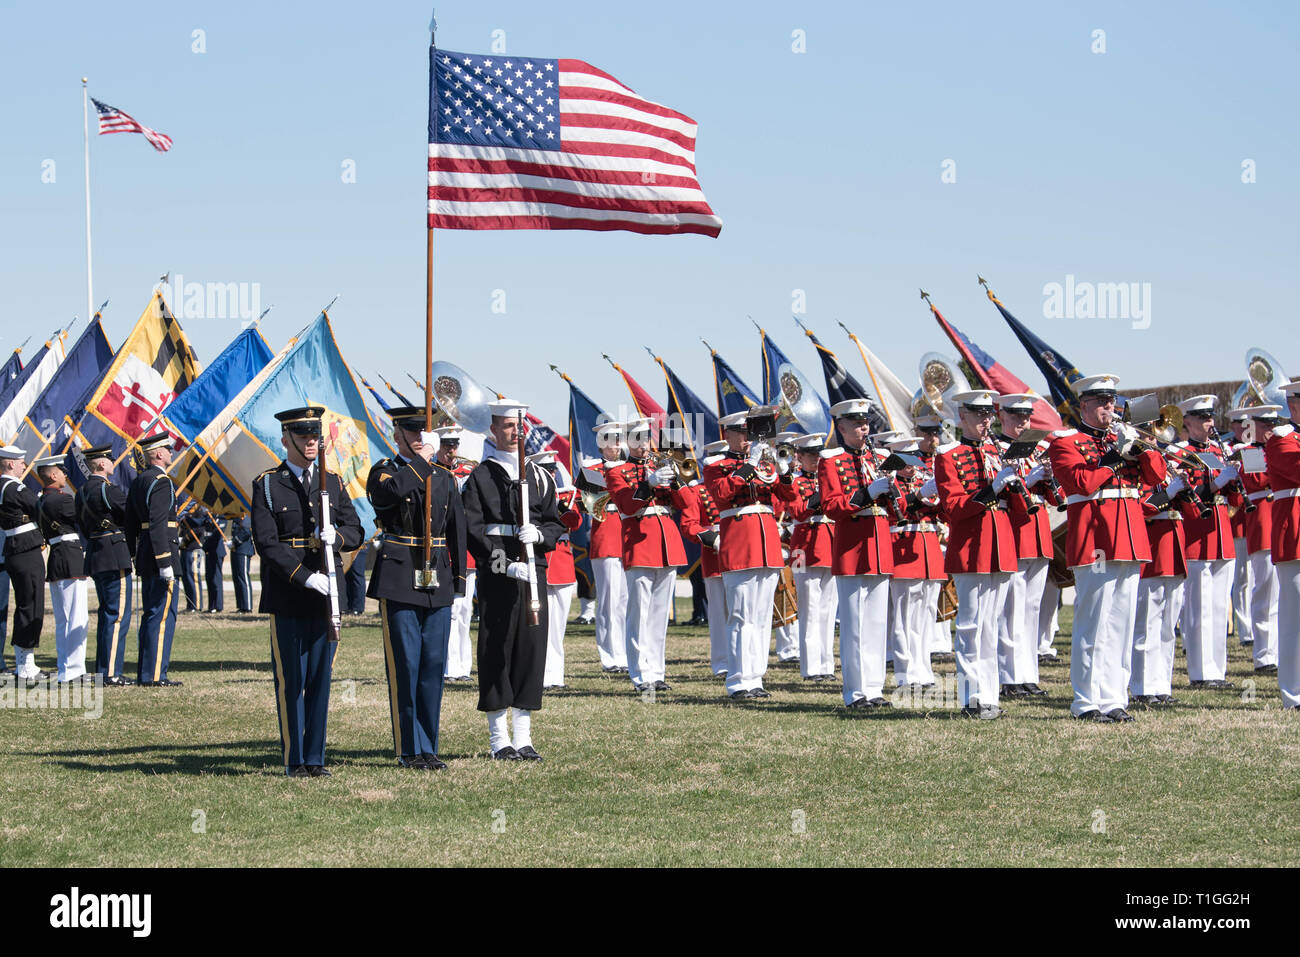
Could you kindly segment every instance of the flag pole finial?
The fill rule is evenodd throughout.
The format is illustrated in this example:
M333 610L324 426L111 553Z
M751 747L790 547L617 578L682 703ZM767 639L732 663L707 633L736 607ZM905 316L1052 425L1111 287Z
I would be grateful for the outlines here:
M652 349L648 346L643 346L647 352L651 357L654 361L659 362L659 358Z
M989 290L988 282L981 275L977 274L977 280L980 286L982 286L986 291L990 291Z
M265 316L273 308L273 304L267 306L260 314L257 321L260 322Z
M926 305L930 305L930 296L922 287L920 290L920 298L928 304Z
M793 316L794 320L801 329L811 338L813 334L799 318L797 315Z
M747 315L758 331L765 336L765 331L754 319L753 321L752 315Z
M328 315L328 310L337 302L340 297L337 293L326 306L321 309L322 314Z
M700 340L709 350L712 356L716 354L716 349L715 351L708 342L701 337Z

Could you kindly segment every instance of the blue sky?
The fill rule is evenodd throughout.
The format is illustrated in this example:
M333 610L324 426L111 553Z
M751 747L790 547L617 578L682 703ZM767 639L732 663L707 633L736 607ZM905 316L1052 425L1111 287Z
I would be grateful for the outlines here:
M1118 372L1132 386L1242 377L1245 348L1260 344L1300 376L1290 325L1296 253L1300 7L1284 3L716 5L664 2L652 6L600 3L440 4L439 45L483 53L503 29L508 54L583 58L698 122L698 178L724 225L720 238L545 231L436 233L436 353L563 425L568 393L546 366L554 361L605 407L628 399L601 353L606 351L660 397L664 382L642 347L650 345L700 394L712 394L706 338L756 386L760 350L751 315L820 386L818 363L790 317L795 289L805 291L807 322L856 375L862 366L836 320L855 330L911 387L922 352L953 352L917 297L923 285L951 321L1039 391L1046 387L975 282L983 273L1009 309L1084 370ZM267 336L276 349L339 293L332 315L345 356L360 370L402 380L423 358L427 3L226 4L11 5L0 45L7 125L0 147L0 351L85 313L81 75L94 95L175 138L175 149L159 155L140 136L91 137L96 298L112 298L105 325L118 345L164 270L198 281L259 283ZM1075 282L1151 284L1150 321L1044 317L1045 284ZM237 320L187 319L184 324L204 361L239 331ZM1242 161L1254 160L1256 183L1242 183ZM805 31L806 53L792 52L794 30ZM355 183L341 181L344 161L355 161ZM1094 53L1094 30L1105 30L1105 53ZM202 29L206 52L193 53L193 31ZM956 182L942 182L945 160L955 163Z

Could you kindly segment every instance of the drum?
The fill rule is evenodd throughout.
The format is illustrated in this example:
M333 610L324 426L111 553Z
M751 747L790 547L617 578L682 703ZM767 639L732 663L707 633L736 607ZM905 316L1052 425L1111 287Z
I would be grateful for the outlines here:
M795 623L798 617L797 592L791 567L782 567L775 595L773 619L774 626L783 626Z
M953 578L950 576L940 590L936 620L940 622L945 622L955 618L958 612L958 595Z

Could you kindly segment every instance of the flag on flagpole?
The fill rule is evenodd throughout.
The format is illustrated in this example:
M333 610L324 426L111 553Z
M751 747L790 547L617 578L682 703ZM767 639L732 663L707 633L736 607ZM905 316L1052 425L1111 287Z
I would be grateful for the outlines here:
M23 368L20 349L16 349L9 359L0 368L0 391L19 377ZM4 403L0 402L0 408Z
M697 181L695 163L696 124L690 117L644 98L608 74L580 60L456 53L430 46L428 228L626 230L644 233L699 233L716 237L721 227Z
M656 430L663 428L667 413L622 367L607 356L603 356L620 375L632 396L637 415L653 419ZM621 416L621 409L620 416L625 419L631 416Z
M697 473L702 474L703 469L701 463L704 457L704 444L721 439L721 429L717 417L702 399L681 381L660 356L654 355L664 375L667 387L667 408L669 419L675 426L686 430L690 439L690 445L697 467Z
M938 309L931 303L930 308L937 322L980 381L978 385L1004 394L1029 393L1033 390L944 318ZM1049 401L1041 398L1035 403L1030 422L1031 428L1052 431L1063 429L1062 420Z
M1046 379L1050 392L1062 421L1073 427L1079 423L1078 400L1069 384L1083 376L1075 366L1016 319L986 286L987 297L996 307Z
M368 390L384 412L388 412L391 408L391 405L385 401L372 385L368 382L364 376L359 373L357 374L364 387Z
M37 357L25 367L17 379L10 383L9 398L0 415L0 443L16 435L29 411L53 379L66 355L66 330L59 333L47 342Z
M866 368L880 406L889 422L888 428L892 430L911 430L914 426L911 414L911 402L912 394L897 375L851 331L841 322L841 326L857 347Z
M893 426L877 400L873 399L865 387L848 372L838 359L835 353L819 341L811 330L799 323L818 352L827 386L829 402L833 405L844 400L865 398L871 401L868 420L870 433L874 434L894 429L911 428L910 416L904 426Z
M809 432L808 424L814 425L812 431L829 431L831 424L828 404L815 390L805 376L798 371L761 326L760 329L764 403L793 410L797 403L803 410L818 406L820 413L805 415L806 423L785 413L778 416L778 428L805 434ZM805 393L810 394L814 402Z
M398 391L392 385L386 378L381 375L380 377L386 387L398 400L404 406L411 407L415 405ZM423 385L419 388L423 389Z
M756 393L745 384L731 366L706 342L706 346L710 351L714 369L716 401L719 418L762 404Z
M575 476L580 475L583 460L601 458L595 432L597 426L613 420L573 382L569 376L557 369L558 373L569 386L569 401L568 424L570 451L568 465L570 473Z
M135 132L142 133L150 144L159 152L167 152L173 144L172 138L143 125L129 115L92 97L91 100L97 112L99 133L103 135L122 132Z

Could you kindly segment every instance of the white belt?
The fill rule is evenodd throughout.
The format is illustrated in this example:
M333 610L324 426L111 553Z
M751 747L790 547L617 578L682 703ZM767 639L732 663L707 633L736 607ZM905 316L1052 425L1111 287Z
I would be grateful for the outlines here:
M29 522L11 529L4 530L6 536L14 536L37 530L37 524L33 522Z
M1069 495L1066 500L1067 505L1072 505L1084 502L1102 499L1135 499L1139 497L1139 490L1127 488L1119 489L1103 489L1089 495Z
M877 506L869 506L854 513L854 517L886 516L887 512L884 508Z
M937 525L926 523L914 523L910 524L899 525L890 527L890 532L893 534L912 532L926 532L937 533L939 530Z
M618 506L610 502L605 508L605 512L615 512L619 511Z
M671 514L670 509L662 506L655 505L646 507L630 515L625 513L621 516L626 519L659 516L666 516Z
M1149 520L1158 520L1181 521L1183 516L1178 512L1170 510L1165 510L1150 516Z
M793 521L793 526L798 526L808 524L834 524L834 519L824 515L814 515L807 519Z
M518 526L501 524L486 525L484 535L491 536L512 537L518 534Z
M1300 488L1289 488L1287 489L1274 490L1273 494L1275 499L1287 499L1300 495ZM13 534L12 530L9 534Z
M52 545L65 542L77 542L81 539L77 533L70 533L57 536L55 538L48 540L48 544Z
M753 504L740 507L725 509L719 513L719 519L738 517L751 514L760 514L773 515L774 513L770 506L757 504Z
M1266 489L1249 493L1247 497L1249 501L1258 501L1266 498L1273 494L1271 491Z

